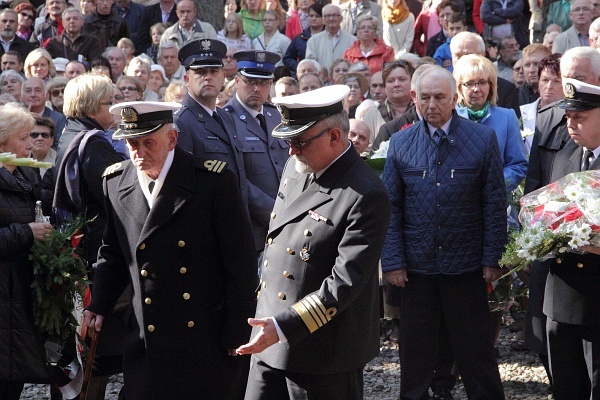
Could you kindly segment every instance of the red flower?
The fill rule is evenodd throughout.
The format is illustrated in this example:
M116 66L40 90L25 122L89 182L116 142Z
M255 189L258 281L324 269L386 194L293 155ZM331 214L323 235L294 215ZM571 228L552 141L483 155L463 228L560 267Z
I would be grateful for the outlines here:
M571 206L565 213L563 216L565 222L571 222L576 220L583 216L583 213L575 206Z
M83 236L83 233L80 231L82 230L77 230L71 237L71 247L74 248L78 247Z

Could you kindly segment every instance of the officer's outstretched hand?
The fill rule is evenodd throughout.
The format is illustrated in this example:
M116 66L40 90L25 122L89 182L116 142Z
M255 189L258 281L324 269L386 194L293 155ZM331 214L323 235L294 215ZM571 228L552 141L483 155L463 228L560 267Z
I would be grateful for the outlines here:
M262 327L258 334L252 339L250 343L241 346L235 351L241 355L260 353L272 345L278 342L279 338L272 318L262 318L258 319L254 318L249 318L248 321L249 325Z

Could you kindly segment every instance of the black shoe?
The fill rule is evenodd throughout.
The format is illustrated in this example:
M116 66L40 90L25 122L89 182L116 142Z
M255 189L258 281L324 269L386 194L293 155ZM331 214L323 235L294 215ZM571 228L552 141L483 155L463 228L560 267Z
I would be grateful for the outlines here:
M431 398L433 400L454 400L454 398L450 390L448 390L443 389L435 392L433 394Z
M400 339L399 335L400 325L399 319L392 319L392 329L390 334L389 335L389 340L393 342L398 343Z

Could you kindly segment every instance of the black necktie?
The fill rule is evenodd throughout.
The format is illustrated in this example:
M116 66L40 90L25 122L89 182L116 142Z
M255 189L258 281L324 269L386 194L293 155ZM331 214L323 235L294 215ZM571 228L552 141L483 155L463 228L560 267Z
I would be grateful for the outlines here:
M590 162L594 155L592 150L587 149L584 154L582 166L582 169L580 170L584 171L588 170L590 166Z
M151 181L148 185L148 188L151 195L155 186L155 181Z
M315 178L315 177L314 173L312 173L307 176L303 190L304 191L307 189L310 184L314 182Z
M225 129L221 119L218 114L217 111L213 111L213 112L212 116L221 127L225 132Z
M258 114L256 118L258 119L261 127L266 135L268 135L266 120L263 114Z

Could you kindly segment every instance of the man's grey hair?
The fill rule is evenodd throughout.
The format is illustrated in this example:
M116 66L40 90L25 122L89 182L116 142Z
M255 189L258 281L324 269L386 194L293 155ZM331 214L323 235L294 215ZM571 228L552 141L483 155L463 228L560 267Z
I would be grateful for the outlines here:
M436 66L437 65L428 64L424 64L417 68L413 73L411 80L410 89L416 91L417 82L421 76L422 75L427 71L432 68Z
M476 41L477 45L477 54L481 55L485 53L486 48L485 43L482 37L478 35L471 32L465 31L466 32L461 32L456 35L451 39L450 46L451 53L456 53L456 46L463 41Z
M82 14L80 10L74 7L68 7L62 14L62 19L65 19L66 15L72 13L77 13L81 19L83 19L85 18L83 14Z
M589 30L589 32L600 32L600 18L596 18L591 24Z
M369 70L369 68L367 64L361 61L354 63L349 67L348 73L354 73L361 72Z
M110 46L112 47L107 47L102 54L102 55L104 58L108 58L108 53L112 51L118 51L121 55L123 60L127 59L126 58L125 53L119 48L115 46Z
M432 66L424 71L419 78L416 83L415 90L418 98L420 97L421 89L421 82L423 82L425 78L429 81L441 82L446 81L449 83L450 89L450 93L451 97L455 96L457 92L457 87L456 82L451 72L446 69L439 66Z
M322 70L322 68L320 64L315 60L311 59L307 59L305 58L298 63L297 69L298 69L303 66L308 64L312 64L317 71L317 73L320 73Z
M178 52L179 51L179 47L176 43L172 42L169 42L162 44L159 46L157 58L161 58L164 50L175 48Z
M303 74L298 81L298 86L300 86L301 82L302 81L306 78L304 77L315 77L319 80L318 81L321 89L324 85L324 83L322 79L317 74L313 73L305 73L307 74Z
M323 129L332 128L337 128L341 131L343 139L347 139L349 134L350 126L348 113L344 109L338 113L323 120L323 125L324 125Z
M140 56L135 56L137 57L132 58L128 66L126 75L133 76L135 68L139 66L140 66L144 67L147 71L149 75L151 71L151 67L152 63L148 61L149 60L144 57Z
M580 47L575 47L568 50L562 55L560 62L561 71L566 71L568 66L575 62L577 60L588 60L594 73L595 82L587 82L596 86L600 81L600 52L596 49L586 46L578 46Z

